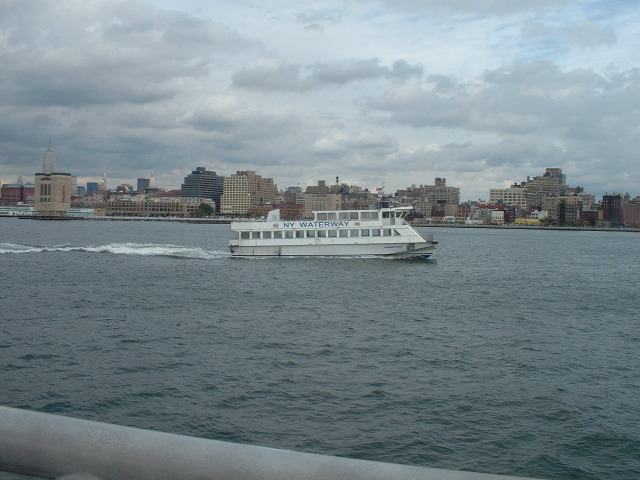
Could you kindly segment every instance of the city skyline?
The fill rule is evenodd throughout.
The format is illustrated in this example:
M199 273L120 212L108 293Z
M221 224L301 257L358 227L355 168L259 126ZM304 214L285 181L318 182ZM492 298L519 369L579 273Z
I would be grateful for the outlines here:
M199 170L217 174L217 172L209 170L205 167L193 167L191 172L183 178L183 182L177 186L166 187L155 185L154 172L150 172L150 178L138 177L133 181L124 181L117 184L110 185L105 172L99 181L92 179L86 181L80 181L75 175L71 174L77 186L84 186L104 184L102 190L116 191L119 187L128 186L133 188L132 192L138 192L134 185L140 185L140 181L147 181L154 184L149 187L167 191L180 191L184 184L192 174ZM460 203L470 202L487 202L492 203L490 199L493 190L500 190L526 186L529 180L543 176L551 170L558 170L553 167L546 167L544 172L533 172L527 175L526 179L515 181L504 187L490 187L489 191L484 195L474 199L465 197L460 192ZM383 193L388 196L393 196L410 188L437 185L439 181L447 183L445 177L435 177L431 182L427 181L405 185L404 187L392 191L373 188L364 185L348 184L339 181L339 185L347 185L351 187L361 187L373 193ZM299 187L303 189L316 186L322 182L329 187L337 183L320 179L310 184L280 185L273 179L278 191L283 192L290 188ZM583 193L591 194L597 199L607 195L628 195L632 198L640 196L637 191L622 191L614 189L597 195L587 191ZM7 182L0 179L0 185L7 185L19 183L34 185L32 180L24 180L24 176L20 175L17 182ZM55 155L49 146L45 155L45 163L51 156L55 159ZM575 189L577 187L584 191L584 187L567 183L566 185ZM233 176L238 172L226 174L219 174L222 178ZM448 185L448 187L461 188L455 185ZM566 172L564 176L566 180Z
M371 189L384 186L387 193L442 177L461 190L461 201L488 198L489 188L503 188L555 166L562 168L570 183L600 197L606 192L638 193L640 133L638 129L640 76L635 55L640 42L640 11L632 2L549 0L538 2L499 0L481 5L470 1L435 2L333 1L311 8L301 2L272 2L268 5L225 2L184 1L124 2L66 0L55 4L27 1L0 6L0 57L3 63L0 151L0 177L4 183L40 170L50 134L59 169L77 175L79 184L99 180L105 171L111 184L131 183L153 170L158 187L177 188L196 165L226 175L248 169L273 179L280 188L334 180Z

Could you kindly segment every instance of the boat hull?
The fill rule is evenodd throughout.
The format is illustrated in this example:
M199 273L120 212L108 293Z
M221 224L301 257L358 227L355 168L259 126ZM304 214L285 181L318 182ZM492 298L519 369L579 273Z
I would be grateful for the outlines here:
M235 245L231 243L231 252L233 256L258 256L262 257L283 256L318 256L322 257L369 256L379 256L401 258L419 258L428 259L434 254L435 245L427 243L423 245L417 244L404 244L400 243L388 244L336 244L322 245L318 243L303 245Z

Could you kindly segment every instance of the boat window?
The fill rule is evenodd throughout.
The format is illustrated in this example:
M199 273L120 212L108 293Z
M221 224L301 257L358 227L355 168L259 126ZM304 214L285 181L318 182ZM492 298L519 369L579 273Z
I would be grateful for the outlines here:
M349 219L354 220L358 220L358 212L351 211L353 212L349 212Z
M348 237L349 235L349 231L347 230L339 230L339 236L342 237Z
M372 236L380 236L380 229L373 229L371 230Z
M272 232L270 231L264 231L263 234L263 239L268 239L272 238Z
M291 230L286 230L284 233L285 238L293 238L293 233L295 233Z
M370 212L371 215L371 219L375 220L379 218L378 213L377 211Z
M366 220L371 219L371 212L361 212L361 218L362 220Z
M393 234L392 230L390 229L385 229L387 228L383 229L383 236L392 236Z
M361 236L366 237L370 236L370 232L369 229L363 229L359 232L361 232Z
M349 230L350 233L350 237L358 237L360 234L360 230L356 229L351 229L353 230Z
M337 237L338 235L338 231L336 230L329 230L328 232L328 236L331 237Z
M307 230L306 233L307 238L311 238L316 236L316 232L313 230Z
M404 211L397 211L396 213L396 217L399 218L403 218L405 216L406 212Z
M295 237L298 238L304 238L305 234L304 236L305 232L302 230L296 230L295 233Z
M390 212L383 212L382 215L383 218L389 218L390 214L389 216Z
M244 232L240 232L240 238L243 239L249 239L250 237L250 232L246 231L242 231Z
M328 219L331 220L335 220L337 219L337 215L336 212L329 212L328 215Z
M281 231L274 231L273 234L273 238L277 238L279 239L283 238L283 232Z
M338 216L339 220L347 220L350 218L349 215L350 212L343 211L345 212L339 212Z
M327 235L327 231L325 230L318 230L317 233L318 235L316 236L321 237L326 237Z
M400 236L401 234L398 230L394 229L394 235L396 236Z
M327 220L327 213L317 213L317 220Z
M251 238L254 239L260 239L260 232L258 231L253 231L255 232L251 232Z

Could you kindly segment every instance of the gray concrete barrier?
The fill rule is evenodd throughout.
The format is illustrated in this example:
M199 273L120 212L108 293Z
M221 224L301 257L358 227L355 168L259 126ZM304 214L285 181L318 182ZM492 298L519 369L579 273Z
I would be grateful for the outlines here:
M121 480L206 480L437 480L508 480L516 477L409 466L298 452L218 441L140 429L0 406L0 471L46 478Z

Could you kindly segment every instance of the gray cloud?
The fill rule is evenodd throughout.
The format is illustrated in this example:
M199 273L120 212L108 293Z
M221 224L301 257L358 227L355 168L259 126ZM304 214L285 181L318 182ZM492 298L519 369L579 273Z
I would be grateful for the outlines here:
M311 74L310 78L320 84L344 84L359 80L366 80L380 78L395 78L400 80L404 80L413 77L421 77L423 73L422 67L409 65L405 60L396 60L391 68L380 65L379 59L368 59L366 60L359 60L337 61L321 64L316 64L310 67Z
M315 10L305 11L296 13L296 20L302 24L303 24L306 29L317 30L323 30L325 25L334 25L340 23L341 19L341 15L333 13L325 13Z
M310 79L301 77L302 65L287 65L277 62L272 61L264 62L265 61L244 67L236 72L232 76L232 81L234 86L252 90L271 91L299 91L303 92L315 88L314 82Z
M459 171L470 172L483 172L495 167L508 167L513 171L520 171L523 167L544 168L550 158L557 160L563 159L563 150L551 143L535 138L506 138L495 142L477 143L470 142L445 144L435 148L423 148L409 154L404 154L402 158L404 168L417 171L426 167L442 173Z
M559 42L561 40L570 42L584 48L590 48L602 46L610 46L616 43L617 37L614 31L610 28L604 28L592 23L582 23L577 25L561 26L555 26L549 25L539 22L530 22L523 27L522 32L524 38L529 40Z
M431 126L498 132L505 134L546 134L565 138L588 139L601 138L605 140L611 132L608 126L614 119L634 119L638 114L640 99L636 95L640 86L639 72L635 69L606 77L589 70L579 69L567 72L560 71L558 67L548 62L538 61L515 63L507 67L485 72L481 83L455 82L449 78L406 88L391 89L377 98L369 99L366 104L368 108L385 112L395 122L417 128Z
M5 69L3 73L7 102L15 105L26 104L74 106L121 103L144 104L175 97L185 79L202 77L208 74L216 55L255 47L256 43L244 39L226 27L177 13L155 10L149 16L149 6L133 2L97 2L89 4L69 15L67 10L78 5L73 2L59 2L48 4L26 1L0 21L5 39L0 57ZM54 29L48 27L59 21L64 27Z
M387 112L391 120L400 124L418 128L430 126L452 127L460 127L468 124L471 109L462 96L443 94L434 88L414 85L403 88L390 90L380 97L366 100L361 104L369 109Z
M313 64L309 66L295 65L287 65L275 60L266 60L244 67L232 75L233 85L239 87L252 90L271 91L296 91L301 92L318 89L333 85L345 85L353 82L373 80L388 78L403 81L413 77L421 77L423 73L422 67L418 65L412 66L403 60L396 60L391 67L380 65L380 60L375 58L363 60L344 60Z
M456 13L461 13L481 15L507 15L519 12L527 12L549 8L566 6L570 0L539 0L534 2L527 0L487 0L480 2L473 0L449 0L445 2L437 0L382 0L390 8L399 8L412 11L425 11L433 14Z

